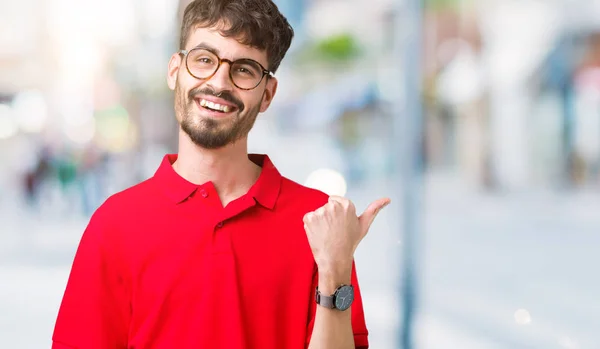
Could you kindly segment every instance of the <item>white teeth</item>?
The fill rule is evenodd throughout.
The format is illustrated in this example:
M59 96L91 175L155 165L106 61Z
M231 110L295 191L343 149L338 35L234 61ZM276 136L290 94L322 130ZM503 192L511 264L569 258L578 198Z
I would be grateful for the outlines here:
M203 107L207 107L214 110L218 110L226 113L233 109L232 108L232 107L224 105L219 105L221 104L211 102L203 99L200 100L200 105Z

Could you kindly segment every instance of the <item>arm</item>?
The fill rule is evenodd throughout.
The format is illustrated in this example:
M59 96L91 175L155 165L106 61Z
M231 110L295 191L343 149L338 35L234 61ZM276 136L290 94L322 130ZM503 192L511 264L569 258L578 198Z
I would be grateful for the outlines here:
M345 311L341 311L334 309L330 309L320 306L316 306L316 312L314 320L314 325L310 342L309 349L324 349L328 348L355 349L354 335L352 325L352 307ZM333 294L336 288L342 284L349 285L351 280L351 266L337 271L320 271L318 275L318 287L321 292L328 295Z
M357 218L354 206L349 200L337 197L331 197L328 203L314 212L308 213L304 218L305 229L318 270L318 285L321 293L331 295L338 286L351 284L355 287L355 301L350 308L344 311L317 306L309 349L335 349L368 348L366 325L364 325L364 316L353 263L354 253L358 245L367 233L370 226L378 212L389 203L389 199L381 199L371 204L361 216Z
M354 288L355 299L351 307L344 312L328 309L317 305L313 297L311 297L310 316L311 319L308 326L307 348L311 344L313 346L308 348L319 348L320 344L327 348L356 348L365 349L369 347L368 340L368 332L366 326L361 294L355 267L353 262L351 272L350 283ZM318 274L315 272L312 289L313 293L318 284L320 290L330 282L325 280L325 273ZM342 332L337 330L338 326L343 328ZM343 341L347 343L345 347L341 346ZM337 317L338 313L342 313L343 316ZM347 280L342 284L349 284ZM326 290L325 294L332 293ZM331 331L336 334L330 335ZM350 331L349 335L346 331Z
M97 211L86 229L80 242L74 261L55 325L52 349L58 349L87 348L85 349L127 348L127 336L130 313L127 278L121 271L123 269L114 241L110 241L106 224L107 218Z

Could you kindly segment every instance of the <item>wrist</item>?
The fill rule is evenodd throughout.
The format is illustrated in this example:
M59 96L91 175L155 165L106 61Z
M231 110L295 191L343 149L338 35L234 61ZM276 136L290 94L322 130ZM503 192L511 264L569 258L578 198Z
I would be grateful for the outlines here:
M342 274L351 271L353 264L353 257L347 257L349 258L337 259L325 259L321 258L319 259L315 259L318 269L319 273L330 275Z
M320 292L325 295L332 295L339 286L344 285L350 285L351 281L352 263L348 265L340 265L335 267L331 267L323 268L319 267L318 276L318 287Z

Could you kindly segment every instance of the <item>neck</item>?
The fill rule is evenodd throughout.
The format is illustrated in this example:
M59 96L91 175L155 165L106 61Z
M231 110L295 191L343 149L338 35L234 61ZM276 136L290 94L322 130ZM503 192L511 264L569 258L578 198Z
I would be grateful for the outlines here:
M199 185L209 182L213 184L222 202L223 206L248 192L260 175L261 168L248 159L247 144L247 138L241 139L233 144L217 149L205 149L194 144L184 132L180 130L179 141L178 158L173 165L174 170L181 176L190 182Z

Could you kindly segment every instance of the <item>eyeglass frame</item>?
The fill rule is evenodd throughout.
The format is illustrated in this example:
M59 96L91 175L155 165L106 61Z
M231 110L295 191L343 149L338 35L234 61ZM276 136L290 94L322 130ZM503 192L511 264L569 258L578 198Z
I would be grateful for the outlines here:
M269 78L274 76L273 72L266 69L263 65L256 61L252 59L248 58L244 58L238 59L233 61L228 59L219 57L216 53L204 47L195 47L187 51L183 49L179 51L178 50L178 54L183 55L183 59L185 60L186 69L191 76L197 79L206 81L210 79L217 73L221 66L223 62L229 63L229 70L228 70L230 79L234 86L242 90L252 90L259 86L262 82L265 76ZM249 88L243 88L238 86L234 81L231 70L234 64L239 61L250 61L256 63L262 70L262 75L260 79L257 84L253 87ZM196 76L190 71L188 63L188 57L190 53L195 50L202 50L207 51L216 56L218 64L215 70L212 74L205 78L200 78Z

